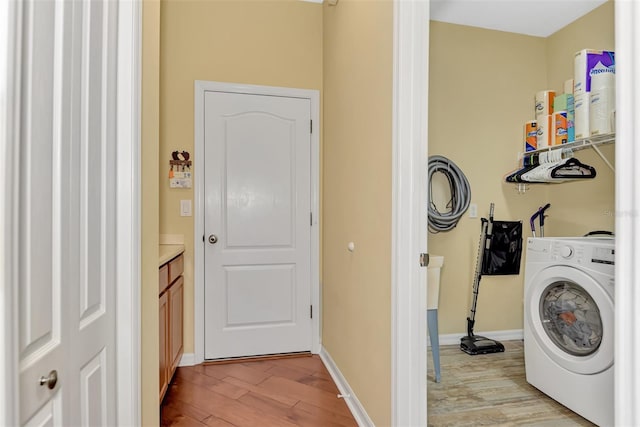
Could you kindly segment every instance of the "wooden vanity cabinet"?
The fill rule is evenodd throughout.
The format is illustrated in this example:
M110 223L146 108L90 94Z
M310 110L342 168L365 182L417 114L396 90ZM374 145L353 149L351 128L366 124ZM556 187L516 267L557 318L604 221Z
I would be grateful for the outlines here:
M181 254L160 267L159 272L159 338L160 350L159 359L160 401L162 401L173 376L183 354L183 306L184 302L183 255Z

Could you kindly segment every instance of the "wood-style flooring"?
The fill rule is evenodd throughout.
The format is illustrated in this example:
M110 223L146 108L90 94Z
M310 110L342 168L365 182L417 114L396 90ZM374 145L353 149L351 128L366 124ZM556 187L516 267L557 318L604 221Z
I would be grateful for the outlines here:
M161 426L267 427L318 426L358 426L343 399L338 398L338 390L318 355L222 364L208 364L178 368L161 407Z
M336 397L339 392L319 357L314 356L222 364L212 364L178 368L161 407L161 426L207 426L230 427L306 426L313 427L357 425L343 400ZM522 341L505 341L506 352L502 353L472 356L462 353L458 345L440 346L442 383L435 383L430 350L428 364L428 423L430 427L481 426L502 426L593 427L594 425L553 400L526 382Z
M585 426L590 427L594 425L542 393L526 381L524 363L524 349L522 341L504 341L505 352L492 354L471 356L461 351L458 345L440 346L441 370L441 383L435 383L431 354L429 350L428 371L428 424L433 427L450 426L540 426L556 427Z

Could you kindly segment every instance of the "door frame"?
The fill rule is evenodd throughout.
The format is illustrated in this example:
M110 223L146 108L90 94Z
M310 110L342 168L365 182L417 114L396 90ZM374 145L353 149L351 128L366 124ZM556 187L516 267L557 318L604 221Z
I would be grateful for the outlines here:
M0 165L2 172L0 198L0 377L5 378L0 387L0 413L5 415L0 421L4 425L15 425L19 422L18 379L17 331L12 327L17 324L17 313L14 309L17 305L17 257L13 256L18 240L14 225L17 216L15 199L17 201L16 179L18 152L15 140L18 134L18 126L16 122L19 112L18 93L20 70L20 52L19 48L21 29L22 3L10 2L0 2L0 132Z
M116 308L117 424L122 426L141 425L141 302L140 294L141 280L141 158L142 25L142 1L132 0L118 0L117 104L117 128L116 161L117 165L116 212Z
M204 362L204 348L205 344L204 327L205 317L204 244L204 173L199 172L204 170L204 120L205 92L209 91L309 99L311 104L312 131L311 136L311 204L312 218L310 257L311 303L315 308L312 320L312 353L319 354L321 347L321 337L320 333L321 317L319 274L319 230L320 226L319 209L320 198L319 185L320 137L320 113L319 104L320 96L318 90L252 85L209 81L196 80L194 86L194 144L195 148L194 159L194 195L195 199L194 210L194 351L193 365Z
M393 82L392 187L392 273L391 282L392 310L391 423L395 426L427 426L427 343L426 308L427 270L419 265L419 253L427 253L428 148L429 29L430 0L409 1L394 0Z
M116 417L118 425L141 425L140 404L140 300L139 295L140 273L140 142L141 1L118 0L117 107L117 119L116 236L116 352ZM18 187L18 174L19 98L20 60L22 2L0 2L0 126L5 131L0 134L0 166L3 172L0 186L0 299L0 375L4 380L0 387L0 425L19 425L18 375L19 371L16 323L18 318L17 301L17 267L19 260L15 253L19 237L16 230Z
M634 42L640 35L640 5L630 1L616 1L615 6L616 72L617 76L616 103L618 112L616 116L616 258L615 375L615 424L632 425L640 416L640 410L635 403L640 392L640 370L636 355L640 338L640 325L630 321L640 305L640 291L634 285L640 281L640 269L635 268L640 256L640 189L635 184L640 178L637 166L640 162L640 150L634 140L638 138L637 124L640 120L640 86L635 78L640 72L640 45ZM417 287L415 264L403 265L403 260L415 258L419 244L400 232L398 218L412 218L414 203L402 203L402 187L417 183L416 191L426 195L426 180L420 181L420 170L398 168L394 159L394 207L392 260L393 264L392 293L394 297L392 320L393 345L392 374L392 424L396 426L409 425L427 425L427 411L420 408L426 400L426 380L420 360L414 358L423 352L422 348L412 349L411 339L426 348L426 338L422 332L422 325L409 322L422 314L421 308L411 302L410 297ZM429 0L412 1L394 0L394 134L394 155L411 156L411 145L420 145L412 136L411 129L427 138L428 113L420 108L425 105L400 89L404 85L416 84L416 93L421 94L424 102L428 102L428 92L423 84L429 81L428 53ZM418 59L427 52L427 64ZM409 64L405 55L416 60ZM418 232L422 230L411 225L411 229Z
M615 1L615 22L617 90L616 159L616 258L615 375L615 421L621 425L632 425L640 416L636 401L640 391L640 370L636 356L640 339L640 325L627 319L633 319L640 303L640 291L634 284L640 282L640 270L636 268L640 254L640 189L634 184L640 181L640 171L636 168L640 161L640 150L634 140L638 138L637 124L640 120L640 86L634 77L640 73L640 44L634 43L640 36L640 5L630 1ZM413 260L417 256L418 245L399 228L398 218L412 218L413 206L403 194L402 187L415 188L418 193L426 194L426 182L417 171L395 167L400 159L395 159L393 172L394 194L393 247L392 309L393 354L392 369L392 424L397 426L408 425L427 425L427 407L419 408L427 401L426 380L420 360L414 359L423 349L412 350L411 340L426 344L422 324L410 323L421 311L409 298L417 286L415 264L402 265L405 259ZM421 103L402 90L402 85L416 85L415 93L424 94L428 101L428 85L423 87L424 79L428 82L428 56L429 0L412 1L394 0L394 155L411 157L411 146L417 149L420 144L413 135L427 137L428 113L421 110ZM426 228L411 223L409 232L419 232ZM426 64L418 58L427 51ZM415 155L421 157L418 150Z
M615 147L616 169L615 179L616 187L615 202L616 250L615 323L614 379L615 425L634 425L640 416L640 407L636 404L640 393L640 366L637 356L640 339L640 324L630 320L636 318L637 308L640 304L640 290L636 285L640 280L640 270L636 267L640 260L640 189L636 184L640 179L640 171L636 168L640 161L640 150L637 143L639 137L638 126L640 122L640 86L636 77L640 71L640 46L637 42L640 37L640 4L633 1L615 1L615 12L616 90L616 138Z

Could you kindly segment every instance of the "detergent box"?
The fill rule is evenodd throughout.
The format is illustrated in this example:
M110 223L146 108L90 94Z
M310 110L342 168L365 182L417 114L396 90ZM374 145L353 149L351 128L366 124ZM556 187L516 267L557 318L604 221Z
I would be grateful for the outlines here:
M593 75L601 73L611 73L615 76L615 53L611 51L588 49L584 49L575 53L574 62L574 95L579 95L583 93L587 93L591 91L591 80Z

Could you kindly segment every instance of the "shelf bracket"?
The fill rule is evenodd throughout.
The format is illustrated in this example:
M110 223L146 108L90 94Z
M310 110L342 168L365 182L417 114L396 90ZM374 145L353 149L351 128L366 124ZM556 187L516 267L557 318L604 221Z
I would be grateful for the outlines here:
M615 173L615 169L613 166L604 155L600 149L595 145L592 144L591 146L602 159L609 168Z

